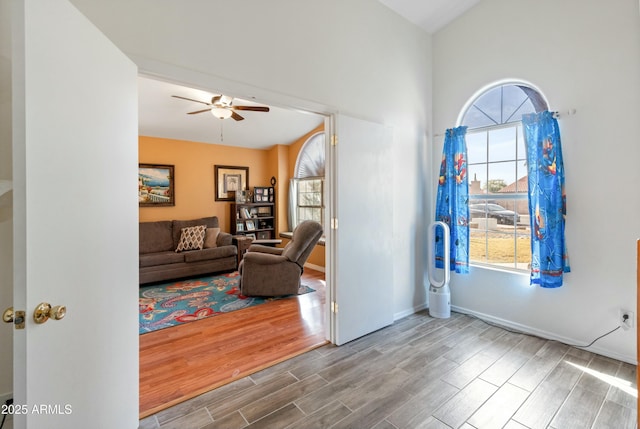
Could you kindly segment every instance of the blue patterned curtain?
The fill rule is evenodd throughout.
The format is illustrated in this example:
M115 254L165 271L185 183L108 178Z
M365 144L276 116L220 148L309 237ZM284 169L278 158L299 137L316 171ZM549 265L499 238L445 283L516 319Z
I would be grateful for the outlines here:
M443 268L444 264L444 251L450 251L450 268L457 273L469 273L469 233L468 220L469 216L468 199L467 154L465 137L467 126L462 126L452 129L447 129L445 139L438 186L436 206L436 220L445 222L450 228L450 249L444 250L443 233L442 228L436 228L435 246L436 260L436 267Z
M531 226L531 247L532 255L530 284L538 284L543 287L552 288L563 286L563 273L570 272L569 262L565 242L566 199L563 161L558 123L551 112L544 111L538 113L523 115L523 121L527 151L529 210Z

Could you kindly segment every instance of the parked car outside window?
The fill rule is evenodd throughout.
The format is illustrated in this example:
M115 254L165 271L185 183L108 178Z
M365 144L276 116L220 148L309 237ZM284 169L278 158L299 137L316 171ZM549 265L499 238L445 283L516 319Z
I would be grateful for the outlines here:
M470 218L495 218L499 224L507 224L514 225L520 221L520 217L515 211L508 210L498 204L486 203L479 204L469 204L469 212Z

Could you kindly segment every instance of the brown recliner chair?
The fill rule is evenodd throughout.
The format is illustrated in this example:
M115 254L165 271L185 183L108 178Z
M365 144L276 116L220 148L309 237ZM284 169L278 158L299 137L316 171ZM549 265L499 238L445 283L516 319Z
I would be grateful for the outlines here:
M276 248L255 244L250 246L239 266L241 294L247 296L277 296L297 294L300 286L300 280L304 264L323 233L322 225L315 221L303 221L294 229L291 240L284 248Z

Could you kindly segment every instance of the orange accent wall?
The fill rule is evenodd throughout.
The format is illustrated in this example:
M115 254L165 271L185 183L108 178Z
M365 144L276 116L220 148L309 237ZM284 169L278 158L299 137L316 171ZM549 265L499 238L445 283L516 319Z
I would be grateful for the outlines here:
M248 185L251 189L255 186L268 186L272 175L268 151L178 140L139 136L139 162L147 164L165 164L174 165L175 207L140 207L139 212L140 222L178 219L183 220L209 216L218 216L222 231L230 231L230 201L215 201L214 178L214 165L227 165L249 167Z
M288 189L289 178L287 174L287 169L289 154L289 146L277 145L268 150L268 163L270 167L271 176L276 178L276 184L275 188L276 198L275 204L276 218L276 235L282 231L287 231L288 227L287 216L288 218L288 206L286 196Z

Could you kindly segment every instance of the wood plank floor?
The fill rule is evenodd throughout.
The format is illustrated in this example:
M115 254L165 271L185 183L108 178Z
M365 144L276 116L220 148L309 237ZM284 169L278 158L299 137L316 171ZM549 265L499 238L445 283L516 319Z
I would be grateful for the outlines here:
M141 420L140 429L283 428L308 428L443 429L452 428L475 429L500 428L513 429L540 428L563 429L637 428L636 396L637 392L635 366L552 341L510 332L465 315L454 313L450 319L434 319L422 312L398 321L393 325L340 347L326 345L238 380Z
M141 335L140 340L140 416L144 417L203 393L325 344L325 316L324 312L325 292L324 273L306 268L301 282L317 291L295 297L274 301L253 307Z

